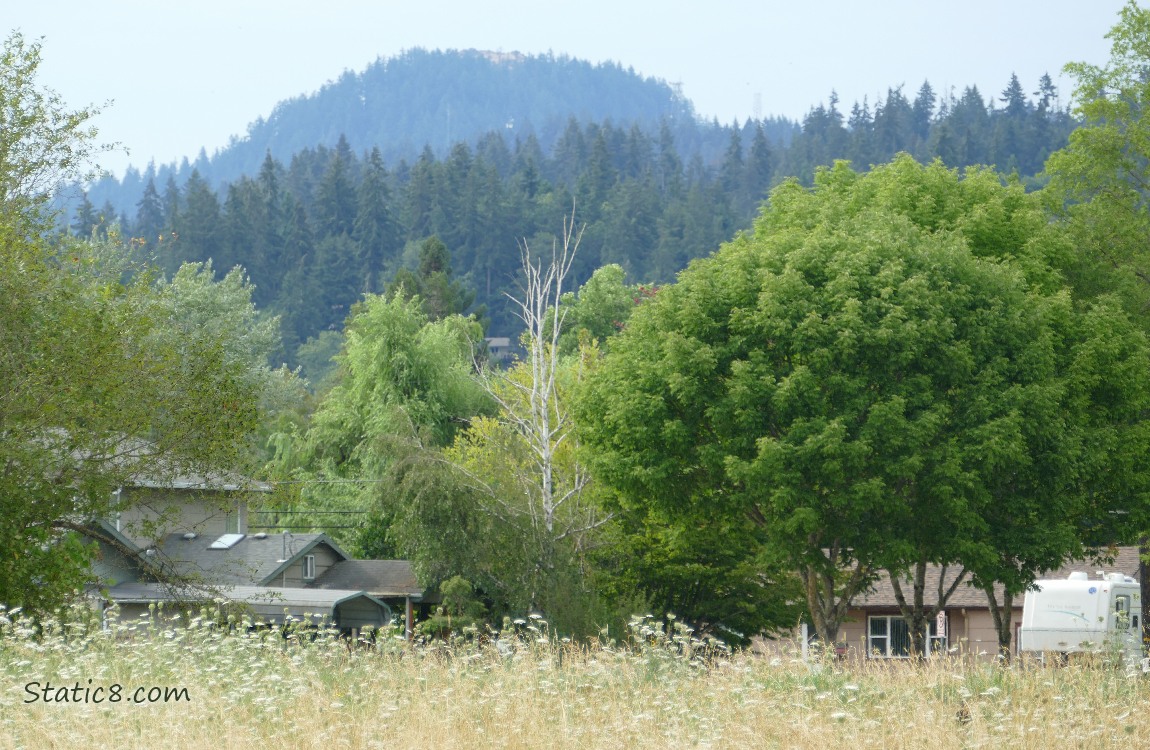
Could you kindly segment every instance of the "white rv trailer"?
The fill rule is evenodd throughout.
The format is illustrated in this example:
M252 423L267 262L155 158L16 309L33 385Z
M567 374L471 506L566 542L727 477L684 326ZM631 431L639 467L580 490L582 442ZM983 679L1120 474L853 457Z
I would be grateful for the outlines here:
M1142 660L1141 589L1137 580L1119 573L1103 574L1100 578L1092 579L1084 572L1072 572L1065 580L1043 580L1035 582L1035 588L1026 593L1018 648L1022 652L1050 652L1067 653L1094 652L1110 649L1121 651L1128 660Z

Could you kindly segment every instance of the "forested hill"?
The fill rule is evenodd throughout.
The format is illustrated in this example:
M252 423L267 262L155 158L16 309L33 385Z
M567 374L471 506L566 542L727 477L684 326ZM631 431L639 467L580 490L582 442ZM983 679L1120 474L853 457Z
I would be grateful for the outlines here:
M219 184L217 172L233 151L185 167L186 174L146 172L135 176L140 197L120 208L101 204L91 193L68 219L71 232L84 237L115 224L171 273L184 261L212 261L218 274L240 264L251 276L258 306L283 316L284 360L293 364L307 361L299 347L326 331L339 332L351 307L366 292L383 292L400 272L429 274L418 283L451 284L453 305L472 294L477 308L486 306L490 336L515 336L518 327L505 296L517 290L520 239L539 249L547 247L573 205L587 230L571 282L580 284L601 264L618 263L638 282L668 283L691 259L709 254L749 223L771 187L790 175L808 181L816 167L844 158L861 167L885 162L904 150L923 162L938 158L952 168L984 163L1031 180L1042 168L1047 155L1064 145L1074 124L1045 75L1031 97L1013 75L1003 90L988 99L974 87L940 97L927 82L910 98L895 87L881 101L854 103L845 113L833 95L780 137L778 120L727 126L694 119L685 101L655 124L584 120L568 114L550 149L533 133L514 133L503 125L471 140L461 138L444 154L427 142L415 157L388 164L382 145L359 146L337 134L335 143L305 146L282 158L265 148L256 168ZM278 131L295 144L287 105L252 132ZM422 247L434 236L446 247L434 253L436 269L423 269Z
M417 159L425 146L442 158L456 142L474 143L488 132L499 132L509 144L532 134L544 150L551 150L572 117L581 122L611 122L620 127L636 125L648 133L657 131L660 123L669 122L684 153L700 151L715 159L725 145L721 140L702 143L715 130L701 125L690 102L670 83L641 75L616 63L596 64L563 56L494 52L414 49L396 57L377 60L359 73L348 71L316 92L281 102L269 115L250 124L245 135L211 156L202 152L193 162L130 169L123 180L106 179L91 188L88 198L99 207L108 202L119 212L135 208L149 176L162 184L173 173L179 185L187 181L193 168L213 187L257 173L266 154L285 162L302 149L334 146L342 135L357 153L376 147L388 166ZM771 138L786 139L798 124L780 119L766 123Z
M442 156L458 141L474 142L478 136L494 130L516 135L532 134L548 149L563 131L570 116L582 121L612 121L652 130L664 119L689 121L695 117L690 103L668 83L639 75L614 63L595 64L566 57L524 55L516 52L432 51L417 49L391 59L380 59L359 74L348 72L313 95L300 97L279 104L269 118L250 126L247 138L218 161L221 169L228 172L234 157L241 173L254 173L267 150L281 160L303 149L322 144L333 145L342 134L356 151L378 146L386 164L415 157L426 145Z

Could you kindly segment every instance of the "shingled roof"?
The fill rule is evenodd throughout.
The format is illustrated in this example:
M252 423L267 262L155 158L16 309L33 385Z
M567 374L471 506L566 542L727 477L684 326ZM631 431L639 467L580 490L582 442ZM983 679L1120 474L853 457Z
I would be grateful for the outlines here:
M107 590L109 599L120 604L184 603L211 602L221 598L246 605L253 614L269 622L283 622L288 615L298 620L325 617L338 624L338 606L347 602L362 601L381 612L379 625L389 622L392 616L390 606L362 590L321 590L301 588L281 588L256 586L178 587L155 583L123 583Z
M1039 577L1047 579L1064 579L1073 571L1088 572L1093 578L1098 571L1117 572L1139 579L1139 549L1135 547L1118 547L1113 563L1099 565L1090 560L1070 561L1057 570L1049 572ZM883 608L897 608L898 604L889 576L884 574L868 593L856 597L851 605L856 608L874 609ZM986 594L966 581L959 585L947 602L946 608L988 608ZM936 601L942 570L941 566L929 565L926 571L926 602L931 603ZM949 586L961 569L958 565L946 568L945 585ZM912 581L907 577L902 583L903 592L907 597L911 596ZM1015 606L1022 606L1022 597L1016 597ZM996 587L996 594L1001 602L1001 588Z
M422 599L425 589L419 584L409 560L352 560L348 559L335 563L309 586L310 588L329 589L350 589L366 591L374 596L390 598L401 597L410 597L417 600Z
M160 565L170 565L178 576L209 581L215 584L240 585L244 584L265 585L272 583L291 563L318 545L326 544L345 560L349 556L324 534L294 534L285 539L280 535L246 535L227 549L211 549L217 538L210 535L197 535L190 539L180 534L169 534L158 548ZM354 590L365 590L362 586Z

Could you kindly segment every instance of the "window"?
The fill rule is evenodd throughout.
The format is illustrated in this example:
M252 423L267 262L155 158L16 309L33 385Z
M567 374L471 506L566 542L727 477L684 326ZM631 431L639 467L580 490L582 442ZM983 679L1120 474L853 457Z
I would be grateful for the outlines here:
M226 533L244 533L247 525L246 512L246 504L240 503L235 506L224 511L224 521Z
M1120 630L1124 630L1129 628L1131 624L1131 609L1130 611L1131 597L1128 595L1119 595L1115 597L1115 620L1114 627Z
M882 658L902 658L910 656L912 642L907 622L899 615L884 615L868 617L868 636L867 651L870 656ZM946 634L939 634L936 619L928 621L928 635L926 647L927 655L945 653L947 647Z
M314 580L315 576L315 555L305 555L303 561L303 580Z
M941 634L939 631L937 618L929 623L928 632L927 655L941 655L947 653L948 645L949 622L944 613Z

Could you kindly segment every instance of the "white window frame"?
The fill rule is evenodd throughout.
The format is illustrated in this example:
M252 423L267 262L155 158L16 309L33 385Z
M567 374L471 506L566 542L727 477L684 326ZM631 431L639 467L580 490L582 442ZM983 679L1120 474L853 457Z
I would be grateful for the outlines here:
M909 652L905 654L891 654L894 623L901 622L908 630L907 637L910 638L908 625L900 614L885 614L883 615L868 615L867 620L866 638L867 644L867 654L869 658L892 659L905 659L910 657ZM928 636L926 640L926 656L945 653L947 648L947 640L946 635L937 633L937 625L935 619L929 619L928 624ZM875 621L885 621L885 634L881 635L874 634L874 625Z
M303 573L302 578L309 581L315 579L315 554L309 554L304 556L302 564L302 569Z

